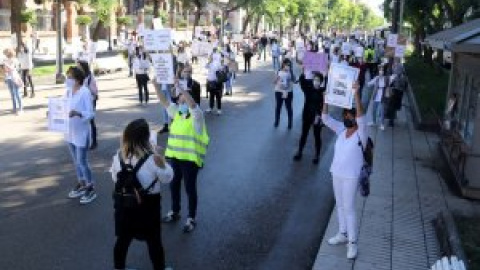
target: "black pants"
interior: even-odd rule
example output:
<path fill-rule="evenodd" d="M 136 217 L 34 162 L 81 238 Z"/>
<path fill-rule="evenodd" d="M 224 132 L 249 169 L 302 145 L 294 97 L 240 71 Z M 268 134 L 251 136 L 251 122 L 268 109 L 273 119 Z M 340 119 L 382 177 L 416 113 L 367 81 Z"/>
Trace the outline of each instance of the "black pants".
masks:
<path fill-rule="evenodd" d="M 164 249 L 162 243 L 160 215 L 161 208 L 160 204 L 161 198 L 160 194 L 149 195 L 149 198 L 144 201 L 148 204 L 148 210 L 145 211 L 147 217 L 140 219 L 146 224 L 141 224 L 142 230 L 142 239 L 147 243 L 150 259 L 152 262 L 154 270 L 164 270 L 165 266 L 165 260 Z M 114 265 L 115 269 L 124 269 L 125 267 L 128 249 L 133 239 L 137 238 L 136 233 L 132 229 L 130 232 L 130 228 L 138 228 L 134 226 L 121 231 L 117 231 L 117 236 L 114 248 Z M 136 222 L 133 220 L 129 220 L 127 217 L 123 222 Z M 115 221 L 119 223 L 119 220 Z"/>
<path fill-rule="evenodd" d="M 221 101 L 223 94 L 223 88 L 222 84 L 213 82 L 208 82 L 207 85 L 207 92 L 209 92 L 209 105 L 210 109 L 213 109 L 216 99 L 217 109 L 221 110 L 222 105 Z"/>
<path fill-rule="evenodd" d="M 372 80 L 376 75 L 377 77 L 378 69 L 378 64 L 376 63 L 369 63 L 367 64 L 368 66 L 371 78 Z"/>
<path fill-rule="evenodd" d="M 313 126 L 313 131 L 315 143 L 315 157 L 319 158 L 322 143 L 321 136 L 321 123 L 315 124 L 315 115 L 308 115 L 304 114 L 303 116 L 302 123 L 302 131 L 299 144 L 299 151 L 297 151 L 301 154 L 306 144 L 307 138 L 311 127 Z"/>
<path fill-rule="evenodd" d="M 198 57 L 196 56 L 192 56 L 192 60 L 191 58 L 192 64 L 194 64 L 198 63 Z"/>
<path fill-rule="evenodd" d="M 147 104 L 149 100 L 148 83 L 148 75 L 144 74 L 137 74 L 136 76 L 136 80 L 138 89 L 139 99 L 140 103 L 142 103 L 145 99 L 145 101 Z"/>
<path fill-rule="evenodd" d="M 26 69 L 22 69 L 21 72 L 22 76 L 22 80 L 24 84 L 24 94 L 25 96 L 28 94 L 27 89 L 28 84 L 31 88 L 31 95 L 35 94 L 34 93 L 34 87 L 31 74 L 30 75 L 30 70 Z"/>
<path fill-rule="evenodd" d="M 292 106 L 293 96 L 293 92 L 288 92 L 287 98 L 285 100 L 282 96 L 282 92 L 275 92 L 276 103 L 275 114 L 275 125 L 278 125 L 280 118 L 280 113 L 284 102 L 287 110 L 288 120 L 288 126 L 291 127 L 292 125 L 293 111 Z"/>
<path fill-rule="evenodd" d="M 135 56 L 131 55 L 128 55 L 128 62 L 129 72 L 129 76 L 132 76 L 133 74 L 133 57 Z"/>
<path fill-rule="evenodd" d="M 92 133 L 92 146 L 96 146 L 97 144 L 97 129 L 95 121 L 95 118 L 93 118 L 90 120 L 90 124 Z M 93 100 L 93 106 L 95 112 L 96 110 L 97 98 Z"/>
<path fill-rule="evenodd" d="M 251 56 L 245 56 L 244 54 L 244 72 L 247 73 L 245 72 L 250 72 L 251 62 Z"/>
<path fill-rule="evenodd" d="M 169 163 L 170 163 L 174 172 L 174 177 L 170 185 L 171 194 L 172 202 L 172 211 L 175 213 L 179 213 L 181 209 L 181 185 L 182 179 L 184 180 L 185 188 L 188 198 L 189 209 L 189 213 L 188 217 L 195 219 L 196 215 L 197 205 L 198 199 L 197 194 L 197 190 L 196 185 L 199 168 L 194 162 L 175 159 L 171 159 Z"/>

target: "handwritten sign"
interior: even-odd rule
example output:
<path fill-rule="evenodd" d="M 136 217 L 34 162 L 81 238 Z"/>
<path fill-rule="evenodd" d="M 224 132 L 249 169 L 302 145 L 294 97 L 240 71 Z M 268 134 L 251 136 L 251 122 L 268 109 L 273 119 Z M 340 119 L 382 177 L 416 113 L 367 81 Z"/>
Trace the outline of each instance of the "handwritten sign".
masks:
<path fill-rule="evenodd" d="M 170 50 L 170 46 L 172 41 L 172 33 L 171 29 L 160 29 L 156 30 L 145 30 L 143 31 L 144 39 L 144 46 L 147 51 L 165 51 Z"/>
<path fill-rule="evenodd" d="M 173 84 L 174 82 L 174 73 L 173 58 L 172 54 L 168 53 L 159 53 L 157 54 L 151 54 L 152 61 L 153 63 L 153 67 L 155 72 L 156 78 L 157 83 L 162 84 Z"/>
<path fill-rule="evenodd" d="M 350 55 L 351 51 L 351 45 L 348 43 L 344 42 L 342 45 L 341 49 L 342 53 L 342 55 Z"/>
<path fill-rule="evenodd" d="M 305 53 L 303 60 L 303 65 L 305 69 L 306 70 L 311 71 L 315 71 L 323 73 L 326 73 L 328 68 L 328 55 L 324 53 L 306 52 Z"/>
<path fill-rule="evenodd" d="M 59 97 L 53 97 L 48 99 L 48 129 L 53 132 L 63 133 L 65 134 L 69 132 L 69 111 L 70 113 L 69 103 L 67 98 Z"/>
<path fill-rule="evenodd" d="M 398 38 L 398 34 L 389 34 L 387 40 L 387 46 L 390 47 L 396 47 L 397 45 Z"/>
<path fill-rule="evenodd" d="M 396 46 L 394 56 L 399 58 L 403 58 L 405 56 L 406 46 L 402 45 L 397 45 L 397 48 Z"/>
<path fill-rule="evenodd" d="M 351 109 L 353 104 L 353 85 L 357 78 L 359 73 L 359 69 L 352 67 L 340 64 L 334 63 L 330 67 L 328 78 L 329 78 L 327 87 L 326 91 L 325 102 L 332 105 L 348 109 Z"/>
<path fill-rule="evenodd" d="M 355 57 L 359 58 L 364 56 L 364 48 L 361 46 L 357 46 L 354 51 L 355 53 Z"/>

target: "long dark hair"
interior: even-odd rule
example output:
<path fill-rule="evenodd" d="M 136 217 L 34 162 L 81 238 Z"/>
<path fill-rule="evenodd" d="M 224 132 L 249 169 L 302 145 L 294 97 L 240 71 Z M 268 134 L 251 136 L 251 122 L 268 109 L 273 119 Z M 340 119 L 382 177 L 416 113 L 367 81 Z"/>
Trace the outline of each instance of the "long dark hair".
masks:
<path fill-rule="evenodd" d="M 121 144 L 121 151 L 123 159 L 128 159 L 134 156 L 139 159 L 143 157 L 148 154 L 153 152 L 152 146 L 150 142 L 150 129 L 148 124 L 145 119 L 141 118 L 133 121 L 128 124 L 123 133 Z"/>
<path fill-rule="evenodd" d="M 85 76 L 86 78 L 90 76 L 91 74 L 91 72 L 88 62 L 84 61 L 78 61 L 78 63 L 85 74 Z"/>

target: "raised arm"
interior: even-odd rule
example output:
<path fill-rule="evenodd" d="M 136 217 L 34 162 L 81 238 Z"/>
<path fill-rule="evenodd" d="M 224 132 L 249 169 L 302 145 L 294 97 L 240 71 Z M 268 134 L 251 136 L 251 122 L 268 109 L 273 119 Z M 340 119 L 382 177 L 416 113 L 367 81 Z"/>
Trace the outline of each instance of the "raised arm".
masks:
<path fill-rule="evenodd" d="M 364 114 L 364 110 L 361 99 L 360 94 L 359 87 L 360 89 L 358 82 L 357 82 L 353 85 L 353 89 L 355 98 L 356 109 L 357 113 L 357 118 L 362 117 Z"/>
<path fill-rule="evenodd" d="M 160 83 L 159 85 L 156 81 L 153 81 L 153 83 L 157 97 L 159 98 L 161 105 L 167 108 L 169 107 L 170 103 L 167 99 L 162 91 L 161 87 Z"/>

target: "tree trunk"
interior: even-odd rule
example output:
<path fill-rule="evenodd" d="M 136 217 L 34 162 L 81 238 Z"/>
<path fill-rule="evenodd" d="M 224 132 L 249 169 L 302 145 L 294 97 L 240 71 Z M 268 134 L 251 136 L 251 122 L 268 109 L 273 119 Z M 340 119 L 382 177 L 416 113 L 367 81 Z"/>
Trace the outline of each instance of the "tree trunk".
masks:
<path fill-rule="evenodd" d="M 421 57 L 422 55 L 422 47 L 420 42 L 421 38 L 420 34 L 420 30 L 417 28 L 415 31 L 414 36 L 415 34 L 414 41 L 414 55 L 418 56 L 416 57 Z"/>
<path fill-rule="evenodd" d="M 261 17 L 261 16 L 262 15 L 258 14 L 256 20 L 255 19 L 255 24 L 254 31 L 256 35 L 259 33 L 259 28 Z"/>
<path fill-rule="evenodd" d="M 247 12 L 247 17 L 246 15 L 243 23 L 242 30 L 242 32 L 240 33 L 245 34 L 246 31 L 249 24 L 251 20 L 252 16 L 251 14 Z"/>
<path fill-rule="evenodd" d="M 194 16 L 194 22 L 192 34 L 192 39 L 196 38 L 195 37 L 196 28 L 198 27 L 200 21 L 202 9 L 201 6 L 196 6 L 196 8 Z"/>
<path fill-rule="evenodd" d="M 93 42 L 97 42 L 99 38 L 100 32 L 104 27 L 104 23 L 102 21 L 98 21 L 98 22 L 95 28 L 92 36 L 92 40 Z"/>
<path fill-rule="evenodd" d="M 18 48 L 20 43 L 22 42 L 21 25 L 20 17 L 22 9 L 23 9 L 25 1 L 11 1 L 11 14 L 10 18 L 11 28 L 11 33 L 16 35 L 17 43 L 15 48 Z"/>
<path fill-rule="evenodd" d="M 160 14 L 159 15 L 160 0 L 153 0 L 153 18 L 158 18 Z"/>

